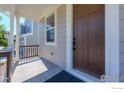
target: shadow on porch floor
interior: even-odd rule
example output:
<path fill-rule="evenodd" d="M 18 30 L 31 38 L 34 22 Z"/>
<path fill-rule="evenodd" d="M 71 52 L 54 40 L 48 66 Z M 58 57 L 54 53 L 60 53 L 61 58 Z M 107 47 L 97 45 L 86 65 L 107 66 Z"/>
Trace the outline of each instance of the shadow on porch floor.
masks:
<path fill-rule="evenodd" d="M 15 70 L 14 70 L 11 82 L 46 82 L 44 81 L 49 82 L 78 82 L 82 81 L 80 80 L 66 72 L 62 70 L 62 69 L 48 61 L 42 58 L 42 59 L 39 57 L 31 57 L 33 58 L 28 58 L 20 60 L 17 64 Z"/>

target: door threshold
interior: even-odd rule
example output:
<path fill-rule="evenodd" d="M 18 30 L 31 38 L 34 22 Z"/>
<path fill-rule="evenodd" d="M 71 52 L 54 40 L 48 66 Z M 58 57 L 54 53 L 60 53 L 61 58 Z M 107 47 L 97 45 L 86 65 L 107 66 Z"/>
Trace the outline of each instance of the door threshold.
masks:
<path fill-rule="evenodd" d="M 103 81 L 102 81 L 99 79 L 84 72 L 78 71 L 80 70 L 72 69 L 68 71 L 69 73 L 75 76 L 84 81 L 89 82 L 105 82 Z"/>

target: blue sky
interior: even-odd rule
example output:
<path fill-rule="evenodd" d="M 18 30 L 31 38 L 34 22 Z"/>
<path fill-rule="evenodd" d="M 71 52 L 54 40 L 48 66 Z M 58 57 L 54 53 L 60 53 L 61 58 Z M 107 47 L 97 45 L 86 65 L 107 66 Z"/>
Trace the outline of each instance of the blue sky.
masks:
<path fill-rule="evenodd" d="M 1 12 L 0 11 L 0 16 L 2 16 L 2 21 L 1 19 L 0 24 L 4 24 L 6 28 L 6 31 L 10 31 L 10 17 L 5 14 Z M 24 24 L 25 20 L 25 18 L 21 17 L 20 16 L 19 22 L 20 24 Z M 16 16 L 14 19 L 14 35 L 16 35 Z M 5 12 L 8 14 L 9 16 L 9 12 Z"/>
<path fill-rule="evenodd" d="M 10 31 L 10 17 L 0 12 L 0 16 L 2 16 L 2 21 L 1 19 L 0 24 L 4 24 L 6 28 L 7 31 Z M 14 20 L 14 36 L 16 33 L 16 17 Z"/>

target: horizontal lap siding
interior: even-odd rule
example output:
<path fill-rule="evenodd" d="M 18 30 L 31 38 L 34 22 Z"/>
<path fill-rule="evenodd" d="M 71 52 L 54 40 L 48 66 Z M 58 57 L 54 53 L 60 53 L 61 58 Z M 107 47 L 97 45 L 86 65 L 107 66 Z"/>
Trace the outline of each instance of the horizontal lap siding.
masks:
<path fill-rule="evenodd" d="M 40 56 L 47 59 L 48 60 L 64 69 L 66 69 L 66 5 L 62 5 L 58 8 L 57 9 L 57 44 L 54 46 L 49 45 L 45 45 L 45 17 L 40 20 L 40 24 L 39 28 L 40 27 L 39 31 L 39 35 L 40 51 Z M 51 55 L 51 52 L 55 53 L 53 54 L 55 55 Z"/>
<path fill-rule="evenodd" d="M 119 5 L 119 22 L 120 36 L 120 81 L 124 81 L 124 77 L 123 79 L 124 75 L 124 5 L 122 4 L 123 5 Z"/>

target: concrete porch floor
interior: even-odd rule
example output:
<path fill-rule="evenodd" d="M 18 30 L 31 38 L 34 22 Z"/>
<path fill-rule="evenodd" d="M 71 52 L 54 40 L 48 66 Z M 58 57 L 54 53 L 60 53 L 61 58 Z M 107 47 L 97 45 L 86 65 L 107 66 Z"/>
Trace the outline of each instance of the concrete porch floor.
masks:
<path fill-rule="evenodd" d="M 55 65 L 51 63 L 44 59 L 42 59 L 39 57 L 33 57 L 29 58 L 21 59 L 17 64 L 12 76 L 11 82 L 43 82 L 48 80 L 49 79 L 62 71 L 62 69 Z"/>

